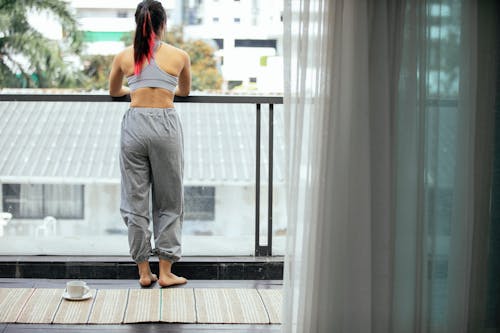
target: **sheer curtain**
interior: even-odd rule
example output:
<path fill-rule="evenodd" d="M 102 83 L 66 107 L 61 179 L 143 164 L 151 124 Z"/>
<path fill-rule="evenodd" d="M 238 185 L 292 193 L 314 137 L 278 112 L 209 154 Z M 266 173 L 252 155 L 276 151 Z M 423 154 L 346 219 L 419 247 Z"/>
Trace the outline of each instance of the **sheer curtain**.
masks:
<path fill-rule="evenodd" d="M 486 149 L 483 157 L 475 150 L 478 138 L 476 118 L 492 110 L 493 99 L 478 109 L 477 48 L 478 4 L 473 0 L 379 0 L 286 0 L 285 5 L 285 101 L 288 154 L 288 220 L 284 283 L 283 332 L 466 332 L 469 325 L 469 306 L 474 300 L 472 280 L 478 280 L 472 269 L 474 259 L 486 255 L 474 244 L 476 226 L 475 195 L 485 190 L 474 183 L 477 161 L 491 153 Z M 490 80 L 482 84 L 491 87 L 494 81 Z"/>

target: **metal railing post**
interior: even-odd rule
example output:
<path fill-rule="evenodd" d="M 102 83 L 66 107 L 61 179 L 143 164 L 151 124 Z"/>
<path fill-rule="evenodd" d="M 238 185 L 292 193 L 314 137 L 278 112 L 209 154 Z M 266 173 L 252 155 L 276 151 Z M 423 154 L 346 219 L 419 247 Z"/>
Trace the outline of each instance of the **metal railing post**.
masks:
<path fill-rule="evenodd" d="M 256 185 L 255 210 L 256 208 L 255 217 L 255 256 L 272 256 L 272 243 L 273 223 L 272 219 L 273 209 L 272 211 L 273 203 L 273 145 L 274 115 L 274 104 L 270 103 L 269 106 L 269 118 L 268 159 L 269 163 L 268 168 L 268 192 L 267 237 L 267 242 L 266 246 L 261 246 L 260 243 L 260 156 L 261 152 L 260 148 L 261 136 L 261 104 L 256 104 Z"/>
<path fill-rule="evenodd" d="M 260 237 L 260 146 L 261 124 L 261 104 L 257 103 L 256 106 L 256 177 L 255 200 L 255 256 L 261 256 Z"/>
<path fill-rule="evenodd" d="M 268 155 L 269 153 L 268 180 L 268 232 L 267 251 L 267 255 L 270 256 L 272 255 L 272 246 L 273 224 L 272 220 L 273 216 L 273 140 L 274 118 L 274 104 L 269 104 L 269 150 Z"/>

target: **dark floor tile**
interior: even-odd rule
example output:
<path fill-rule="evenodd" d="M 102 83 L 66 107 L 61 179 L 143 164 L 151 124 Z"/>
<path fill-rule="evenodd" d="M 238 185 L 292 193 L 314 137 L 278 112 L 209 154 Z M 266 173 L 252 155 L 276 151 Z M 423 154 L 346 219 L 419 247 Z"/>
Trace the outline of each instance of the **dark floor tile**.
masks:
<path fill-rule="evenodd" d="M 283 279 L 283 264 L 276 262 L 266 262 L 268 263 L 263 263 L 245 264 L 244 269 L 245 269 L 244 274 L 240 279 L 259 280 L 259 279 L 266 280 L 279 280 Z"/>
<path fill-rule="evenodd" d="M 83 263 L 79 265 L 79 275 L 75 278 L 86 279 L 118 279 L 118 265 L 113 263 L 97 263 L 93 264 L 89 263 Z"/>
<path fill-rule="evenodd" d="M 25 263 L 18 263 L 18 268 L 19 276 L 26 278 L 42 278 L 51 279 L 64 278 L 66 275 L 66 267 L 65 263 L 60 263 L 46 262 L 48 263 L 40 262 L 27 262 Z"/>
<path fill-rule="evenodd" d="M 0 256 L 0 277 L 9 278 L 17 277 L 21 278 L 80 279 L 137 279 L 137 268 L 135 263 L 126 257 L 112 257 L 108 258 L 94 257 L 75 257 L 37 256 L 19 258 Z M 283 257 L 189 257 L 184 258 L 173 266 L 173 273 L 185 276 L 190 280 L 199 279 L 283 279 Z M 153 257 L 150 261 L 153 272 L 158 273 L 158 258 Z"/>
<path fill-rule="evenodd" d="M 219 274 L 218 265 L 209 264 L 205 263 L 186 263 L 182 265 L 174 265 L 172 268 L 172 272 L 177 275 L 186 277 L 188 280 L 191 279 L 193 280 L 198 279 L 207 279 L 214 280 L 219 278 Z"/>
<path fill-rule="evenodd" d="M 159 271 L 159 265 L 158 261 L 150 261 L 150 267 L 153 273 L 157 274 Z"/>
<path fill-rule="evenodd" d="M 221 263 L 219 266 L 219 279 L 226 280 L 232 280 L 230 279 L 239 280 L 244 279 L 244 269 L 245 263 Z"/>
<path fill-rule="evenodd" d="M 79 264 L 67 263 L 66 264 L 66 273 L 65 278 L 72 279 L 78 279 L 80 276 L 81 278 L 80 266 Z"/>
<path fill-rule="evenodd" d="M 265 270 L 265 279 L 268 280 L 274 280 L 283 279 L 283 268 L 284 270 L 283 262 L 270 262 L 265 265 L 266 269 Z"/>
<path fill-rule="evenodd" d="M 283 280 L 199 280 L 188 280 L 188 284 L 179 287 L 199 288 L 212 287 L 225 287 L 248 288 L 281 288 L 283 284 Z M 72 279 L 0 279 L 0 287 L 18 287 L 57 288 Z M 137 279 L 84 279 L 91 288 L 104 289 L 135 288 L 140 288 Z"/>
<path fill-rule="evenodd" d="M 244 277 L 241 278 L 243 279 L 254 280 L 265 279 L 266 273 L 265 275 L 267 265 L 257 264 L 246 264 L 244 267 L 245 271 L 244 272 Z"/>
<path fill-rule="evenodd" d="M 0 263 L 0 278 L 15 278 L 16 276 L 16 268 L 17 264 L 14 262 L 11 262 L 7 263 Z"/>
<path fill-rule="evenodd" d="M 121 263 L 117 264 L 117 272 L 116 278 L 119 279 L 134 279 L 138 278 L 138 272 L 137 265 L 134 263 Z"/>

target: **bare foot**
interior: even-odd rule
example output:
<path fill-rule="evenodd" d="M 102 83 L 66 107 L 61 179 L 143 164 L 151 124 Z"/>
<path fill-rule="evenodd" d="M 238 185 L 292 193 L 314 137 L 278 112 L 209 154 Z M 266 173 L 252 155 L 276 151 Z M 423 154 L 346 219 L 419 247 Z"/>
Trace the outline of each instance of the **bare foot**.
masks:
<path fill-rule="evenodd" d="M 147 287 L 151 286 L 151 284 L 158 280 L 158 279 L 157 275 L 152 273 L 150 269 L 149 263 L 150 262 L 146 261 L 137 264 L 138 266 L 140 278 L 139 281 L 141 287 Z"/>
<path fill-rule="evenodd" d="M 162 287 L 167 287 L 175 285 L 183 284 L 187 283 L 187 279 L 183 277 L 179 277 L 172 273 L 168 273 L 164 275 L 160 275 L 160 279 L 158 280 L 158 284 Z"/>
<path fill-rule="evenodd" d="M 183 277 L 179 277 L 174 274 L 171 272 L 172 262 L 171 262 L 167 260 L 160 259 L 159 261 L 160 277 L 158 282 L 161 287 L 167 287 L 175 285 L 183 284 L 187 283 L 187 279 Z"/>
<path fill-rule="evenodd" d="M 139 280 L 141 287 L 148 287 L 158 280 L 158 278 L 156 274 L 150 273 L 147 275 L 141 276 Z"/>

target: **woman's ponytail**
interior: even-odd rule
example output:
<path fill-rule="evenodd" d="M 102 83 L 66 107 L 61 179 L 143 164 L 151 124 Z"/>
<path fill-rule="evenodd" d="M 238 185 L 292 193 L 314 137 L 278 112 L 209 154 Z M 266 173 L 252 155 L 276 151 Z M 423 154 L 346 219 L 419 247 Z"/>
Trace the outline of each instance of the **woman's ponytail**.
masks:
<path fill-rule="evenodd" d="M 153 56 L 153 52 L 156 36 L 160 29 L 162 24 L 164 24 L 166 20 L 166 15 L 164 9 L 158 1 L 153 1 L 147 0 L 140 3 L 137 8 L 135 15 L 136 24 L 136 28 L 134 40 L 134 74 L 136 75 L 140 73 L 144 60 L 150 61 L 151 57 Z"/>

